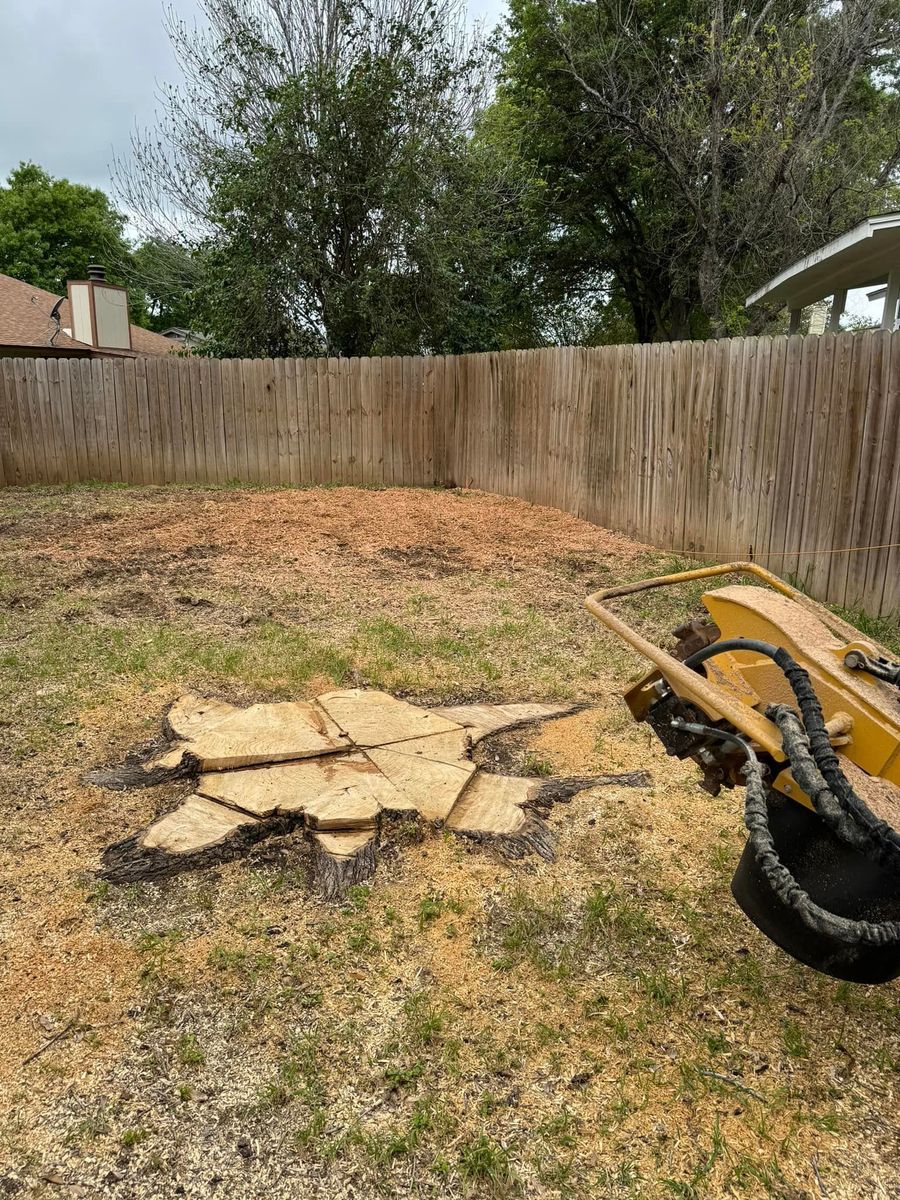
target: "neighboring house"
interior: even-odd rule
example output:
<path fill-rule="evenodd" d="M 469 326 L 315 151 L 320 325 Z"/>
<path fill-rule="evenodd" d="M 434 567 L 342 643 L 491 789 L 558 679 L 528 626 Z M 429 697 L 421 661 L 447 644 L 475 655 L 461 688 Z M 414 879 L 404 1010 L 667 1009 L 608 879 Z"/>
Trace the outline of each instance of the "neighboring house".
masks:
<path fill-rule="evenodd" d="M 786 306 L 790 313 L 790 334 L 799 333 L 803 309 L 832 297 L 827 323 L 823 321 L 824 309 L 810 321 L 810 333 L 839 332 L 848 290 L 883 285 L 868 299 L 884 299 L 881 328 L 889 332 L 898 328 L 898 307 L 900 303 L 900 212 L 890 212 L 868 218 L 845 234 L 789 266 L 747 298 L 746 307 L 761 302 Z"/>
<path fill-rule="evenodd" d="M 161 335 L 129 323 L 127 319 L 127 293 L 106 283 L 101 268 L 90 268 L 88 281 L 70 282 L 66 299 L 6 275 L 0 274 L 0 357 L 134 357 L 177 353 L 184 346 Z M 75 296 L 77 315 L 73 325 L 72 300 Z"/>
<path fill-rule="evenodd" d="M 176 342 L 183 346 L 190 346 L 197 345 L 205 340 L 203 336 L 183 327 L 173 327 L 160 331 L 161 336 L 171 341 Z"/>

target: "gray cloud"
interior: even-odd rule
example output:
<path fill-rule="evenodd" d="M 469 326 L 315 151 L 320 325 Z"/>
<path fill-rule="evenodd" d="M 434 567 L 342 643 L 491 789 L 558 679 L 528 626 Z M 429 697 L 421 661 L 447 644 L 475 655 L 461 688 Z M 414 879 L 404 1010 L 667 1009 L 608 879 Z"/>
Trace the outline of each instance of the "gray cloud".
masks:
<path fill-rule="evenodd" d="M 109 184 L 109 165 L 115 153 L 126 153 L 134 123 L 145 125 L 153 121 L 157 82 L 176 78 L 176 68 L 163 26 L 161 0 L 11 0 L 2 0 L 0 19 L 0 171 L 3 177 L 22 159 L 35 161 L 56 175 L 106 188 Z M 180 0 L 179 9 L 192 12 L 192 0 Z"/>
<path fill-rule="evenodd" d="M 0 0 L 0 180 L 21 160 L 33 160 L 55 175 L 109 189 L 109 167 L 114 156 L 127 154 L 134 124 L 144 127 L 153 123 L 158 83 L 177 79 L 177 68 L 164 30 L 162 0 Z M 470 0 L 471 15 L 492 25 L 498 19 L 505 0 Z M 175 6 L 180 15 L 191 20 L 197 11 L 194 0 L 176 0 Z"/>

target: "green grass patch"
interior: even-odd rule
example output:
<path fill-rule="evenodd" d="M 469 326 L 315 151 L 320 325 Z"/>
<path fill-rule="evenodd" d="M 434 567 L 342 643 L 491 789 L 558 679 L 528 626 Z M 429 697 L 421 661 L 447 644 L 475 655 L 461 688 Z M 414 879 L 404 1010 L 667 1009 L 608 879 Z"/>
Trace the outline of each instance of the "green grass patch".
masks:
<path fill-rule="evenodd" d="M 533 892 L 521 887 L 512 890 L 504 903 L 495 909 L 488 922 L 486 939 L 489 945 L 497 945 L 500 951 L 493 959 L 495 969 L 508 970 L 526 963 L 548 974 L 562 978 L 585 971 L 599 953 L 608 958 L 615 954 L 638 952 L 644 955 L 665 940 L 658 925 L 639 903 L 625 891 L 611 885 L 607 887 L 595 886 L 579 904 L 559 891 Z"/>
<path fill-rule="evenodd" d="M 522 1194 L 522 1185 L 514 1169 L 509 1151 L 483 1133 L 462 1144 L 457 1156 L 456 1166 L 463 1184 L 481 1190 L 492 1196 L 499 1197 Z"/>

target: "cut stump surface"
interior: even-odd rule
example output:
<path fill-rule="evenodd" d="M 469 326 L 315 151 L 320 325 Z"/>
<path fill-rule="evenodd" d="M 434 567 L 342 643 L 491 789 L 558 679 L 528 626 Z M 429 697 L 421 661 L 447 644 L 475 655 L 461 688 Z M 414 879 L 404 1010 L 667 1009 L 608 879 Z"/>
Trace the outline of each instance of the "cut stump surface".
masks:
<path fill-rule="evenodd" d="M 193 773 L 195 790 L 178 807 L 104 852 L 104 875 L 113 880 L 154 878 L 238 856 L 263 836 L 304 829 L 320 891 L 330 899 L 374 872 L 383 820 L 393 816 L 439 823 L 460 836 L 496 844 L 516 857 L 529 852 L 552 855 L 550 833 L 540 817 L 524 810 L 547 790 L 547 782 L 486 774 L 471 760 L 472 743 L 493 732 L 570 713 L 579 706 L 552 704 L 472 705 L 429 710 L 378 691 L 350 689 L 328 693 L 311 702 L 256 704 L 243 709 L 218 700 L 186 694 L 173 704 L 165 721 L 170 744 L 143 764 L 144 779 L 131 763 L 116 782 L 116 772 L 99 774 L 108 787 L 140 786 Z M 595 780 L 558 781 L 566 795 L 592 785 Z M 616 782 L 616 777 L 605 776 L 596 783 Z"/>

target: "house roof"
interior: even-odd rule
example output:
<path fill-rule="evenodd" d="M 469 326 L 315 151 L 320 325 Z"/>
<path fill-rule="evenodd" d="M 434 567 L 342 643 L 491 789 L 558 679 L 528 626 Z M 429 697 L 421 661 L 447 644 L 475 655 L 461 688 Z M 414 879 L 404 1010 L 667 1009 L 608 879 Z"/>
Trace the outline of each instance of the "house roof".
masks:
<path fill-rule="evenodd" d="M 845 234 L 791 265 L 746 299 L 747 307 L 762 300 L 779 302 L 793 309 L 802 308 L 844 289 L 873 286 L 887 282 L 890 271 L 900 269 L 900 212 L 892 212 L 868 218 Z"/>
<path fill-rule="evenodd" d="M 131 324 L 132 351 L 97 348 L 76 340 L 61 330 L 73 327 L 69 299 L 64 299 L 59 309 L 60 331 L 55 338 L 56 325 L 49 315 L 60 298 L 52 293 L 25 283 L 8 275 L 0 274 L 0 346 L 29 347 L 47 350 L 49 354 L 67 351 L 74 354 L 134 356 L 171 354 L 179 348 L 172 340 L 146 329 Z"/>

